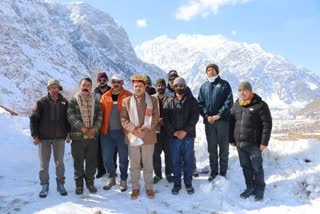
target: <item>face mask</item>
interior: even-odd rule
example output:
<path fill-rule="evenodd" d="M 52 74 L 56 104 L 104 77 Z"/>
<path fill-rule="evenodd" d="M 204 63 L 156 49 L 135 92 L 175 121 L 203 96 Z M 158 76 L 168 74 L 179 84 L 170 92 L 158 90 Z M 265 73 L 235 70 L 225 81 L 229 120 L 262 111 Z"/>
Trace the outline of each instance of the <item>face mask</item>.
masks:
<path fill-rule="evenodd" d="M 104 89 L 108 86 L 106 82 L 105 84 L 101 84 L 98 86 L 102 89 Z"/>
<path fill-rule="evenodd" d="M 160 88 L 158 89 L 157 90 L 158 94 L 164 94 L 165 93 L 165 89 L 161 88 Z"/>
<path fill-rule="evenodd" d="M 219 75 L 215 75 L 217 76 L 207 77 L 207 78 L 209 82 L 213 83 Z"/>
<path fill-rule="evenodd" d="M 175 93 L 180 95 L 185 93 L 185 89 L 182 89 L 178 88 L 180 89 L 175 89 Z"/>

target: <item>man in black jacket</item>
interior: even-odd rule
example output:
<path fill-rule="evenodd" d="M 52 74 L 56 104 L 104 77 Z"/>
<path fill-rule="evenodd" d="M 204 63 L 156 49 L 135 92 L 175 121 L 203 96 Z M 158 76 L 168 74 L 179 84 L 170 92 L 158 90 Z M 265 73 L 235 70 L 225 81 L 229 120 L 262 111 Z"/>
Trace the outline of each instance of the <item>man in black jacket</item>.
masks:
<path fill-rule="evenodd" d="M 270 138 L 272 127 L 272 120 L 270 111 L 268 105 L 256 94 L 252 92 L 252 88 L 249 82 L 241 82 L 238 87 L 239 97 L 234 104 L 231 111 L 230 124 L 230 135 L 229 139 L 231 144 L 237 147 L 241 166 L 243 169 L 243 173 L 247 188 L 245 191 L 240 194 L 240 198 L 247 198 L 252 195 L 255 195 L 255 200 L 259 201 L 263 200 L 264 192 L 265 188 L 264 173 L 262 161 L 262 152 L 268 145 Z"/>
<path fill-rule="evenodd" d="M 194 194 L 194 189 L 192 186 L 193 156 L 194 146 L 194 141 L 196 134 L 195 127 L 199 118 L 199 111 L 197 101 L 193 96 L 190 90 L 186 90 L 187 88 L 185 80 L 179 77 L 174 80 L 174 86 L 175 91 L 174 96 L 167 99 L 165 102 L 163 109 L 163 117 L 166 130 L 169 137 L 169 141 L 173 168 L 174 180 L 174 185 L 171 192 L 175 195 L 178 194 L 181 187 L 181 170 L 182 162 L 183 160 L 184 182 L 188 194 Z"/>
<path fill-rule="evenodd" d="M 39 175 L 42 188 L 39 197 L 43 198 L 47 196 L 49 189 L 49 165 L 51 154 L 51 148 L 53 152 L 56 169 L 57 190 L 62 195 L 68 195 L 64 187 L 65 179 L 64 172 L 65 174 L 64 161 L 65 140 L 70 143 L 70 126 L 66 118 L 68 101 L 59 93 L 62 89 L 60 83 L 56 80 L 48 80 L 47 88 L 48 90 L 48 95 L 37 101 L 32 110 L 32 113 L 30 117 L 30 123 L 31 135 L 33 138 L 33 143 L 39 147 L 40 169 Z"/>

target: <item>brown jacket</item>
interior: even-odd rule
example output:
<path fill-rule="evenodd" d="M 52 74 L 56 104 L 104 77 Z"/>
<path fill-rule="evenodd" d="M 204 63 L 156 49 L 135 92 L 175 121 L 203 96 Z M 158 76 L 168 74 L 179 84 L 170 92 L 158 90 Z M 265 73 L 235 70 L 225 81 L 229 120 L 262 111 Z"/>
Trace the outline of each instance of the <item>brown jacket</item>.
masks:
<path fill-rule="evenodd" d="M 159 113 L 158 102 L 157 98 L 151 96 L 153 107 L 152 115 L 151 130 L 147 130 L 145 131 L 145 135 L 142 139 L 145 145 L 146 144 L 155 144 L 157 141 L 155 128 L 159 120 Z M 130 133 L 128 132 L 133 133 L 133 131 L 136 127 L 131 122 L 129 118 L 129 115 L 128 110 L 130 107 L 130 100 L 133 95 L 123 99 L 122 106 L 121 115 L 120 113 L 121 123 L 125 132 L 125 141 L 128 145 L 129 144 L 129 140 L 127 134 Z M 143 125 L 144 121 L 144 117 L 146 109 L 146 106 L 145 97 L 143 97 L 140 102 L 141 103 L 137 102 L 138 106 L 138 115 L 140 124 L 140 128 Z"/>

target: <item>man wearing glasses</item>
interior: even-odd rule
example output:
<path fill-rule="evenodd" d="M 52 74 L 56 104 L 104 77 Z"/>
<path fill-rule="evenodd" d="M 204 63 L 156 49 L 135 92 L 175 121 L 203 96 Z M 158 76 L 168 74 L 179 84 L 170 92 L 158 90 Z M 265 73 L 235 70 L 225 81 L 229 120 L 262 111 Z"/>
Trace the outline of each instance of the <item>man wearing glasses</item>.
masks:
<path fill-rule="evenodd" d="M 167 74 L 168 78 L 168 82 L 165 93 L 170 96 L 172 96 L 173 95 L 175 91 L 174 92 L 174 87 L 173 85 L 174 81 L 178 76 L 179 78 L 179 76 L 176 70 L 172 70 Z"/>
<path fill-rule="evenodd" d="M 95 88 L 94 93 L 95 93 L 95 97 L 99 99 L 100 101 L 101 96 L 107 91 L 111 88 L 108 84 L 108 77 L 106 73 L 104 72 L 99 72 L 97 75 L 97 81 L 99 85 Z M 96 178 L 99 178 L 106 174 L 106 170 L 104 166 L 103 161 L 100 142 L 100 137 L 98 137 L 98 145 L 97 164 L 97 173 Z M 115 153 L 115 159 L 116 157 L 116 151 Z"/>
<path fill-rule="evenodd" d="M 122 192 L 127 190 L 127 181 L 128 173 L 127 175 L 128 165 L 128 146 L 125 141 L 123 130 L 121 124 L 120 117 L 120 113 L 122 109 L 122 103 L 123 99 L 132 95 L 131 93 L 123 88 L 123 84 L 124 84 L 122 76 L 118 74 L 114 74 L 111 79 L 112 88 L 104 94 L 102 96 L 100 102 L 103 114 L 103 119 L 101 128 L 100 132 L 103 161 L 104 161 L 104 165 L 108 172 L 108 181 L 103 188 L 105 190 L 109 190 L 112 186 L 116 185 L 116 176 L 114 164 L 114 152 L 116 147 L 119 153 L 120 177 L 120 191 Z"/>
<path fill-rule="evenodd" d="M 188 194 L 194 194 L 194 189 L 192 185 L 193 157 L 194 145 L 194 141 L 196 134 L 195 128 L 199 118 L 199 112 L 197 100 L 193 96 L 190 90 L 187 90 L 186 82 L 183 78 L 177 77 L 174 81 L 173 85 L 175 90 L 174 96 L 168 98 L 163 107 L 163 117 L 166 130 L 169 137 L 170 137 L 169 142 L 170 147 L 174 178 L 174 185 L 171 191 L 174 195 L 178 194 L 181 187 L 181 168 L 183 165 L 184 179 L 184 183 Z"/>

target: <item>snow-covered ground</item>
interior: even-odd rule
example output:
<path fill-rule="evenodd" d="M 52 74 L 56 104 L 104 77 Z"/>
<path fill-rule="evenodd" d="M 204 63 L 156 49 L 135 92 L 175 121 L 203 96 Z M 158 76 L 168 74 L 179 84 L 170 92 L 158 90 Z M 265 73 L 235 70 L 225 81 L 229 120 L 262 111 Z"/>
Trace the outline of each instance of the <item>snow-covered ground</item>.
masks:
<path fill-rule="evenodd" d="M 58 194 L 56 190 L 54 165 L 52 160 L 50 167 L 51 182 L 49 194 L 44 200 L 38 197 L 40 189 L 38 177 L 39 164 L 37 147 L 32 144 L 29 129 L 29 119 L 25 117 L 15 117 L 1 111 L 0 112 L 0 213 L 86 213 L 94 213 L 100 211 L 104 213 L 158 213 L 269 213 L 319 213 L 320 205 L 320 142 L 313 140 L 302 140 L 291 142 L 283 142 L 272 139 L 268 150 L 263 152 L 264 160 L 265 177 L 267 185 L 264 202 L 255 202 L 252 197 L 245 200 L 239 197 L 240 192 L 244 190 L 244 182 L 236 150 L 231 147 L 230 152 L 229 172 L 226 179 L 218 176 L 211 184 L 207 180 L 208 175 L 202 174 L 194 180 L 195 194 L 189 196 L 183 188 L 177 197 L 171 194 L 172 184 L 168 184 L 165 179 L 153 186 L 157 196 L 153 200 L 147 199 L 144 190 L 136 201 L 130 200 L 131 186 L 127 192 L 121 193 L 117 185 L 107 192 L 101 188 L 106 181 L 106 177 L 96 180 L 97 194 L 89 194 L 86 188 L 83 197 L 75 194 L 75 187 L 73 179 L 73 162 L 70 152 L 70 145 L 66 145 L 65 163 L 66 167 L 66 188 L 69 194 L 63 197 Z M 197 129 L 196 153 L 199 169 L 208 165 L 205 137 L 202 123 L 199 122 Z"/>

